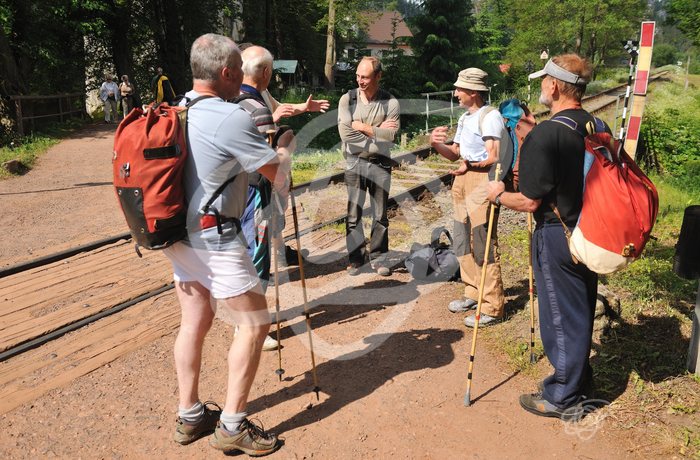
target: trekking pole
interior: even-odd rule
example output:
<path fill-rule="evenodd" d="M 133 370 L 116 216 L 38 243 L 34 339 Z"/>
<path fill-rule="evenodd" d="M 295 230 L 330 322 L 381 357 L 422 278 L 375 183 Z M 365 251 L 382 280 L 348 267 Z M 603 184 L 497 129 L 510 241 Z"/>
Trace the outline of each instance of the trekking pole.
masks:
<path fill-rule="evenodd" d="M 485 251 L 480 281 L 478 301 L 475 316 L 475 322 L 473 330 L 472 342 L 469 361 L 467 388 L 464 400 L 464 405 L 468 407 L 471 405 L 470 394 L 472 381 L 473 367 L 476 348 L 476 342 L 482 304 L 483 300 L 483 292 L 485 283 L 490 245 L 496 206 L 495 204 L 490 204 L 490 212 L 489 216 Z M 495 178 L 497 181 L 500 177 L 501 167 L 500 163 L 496 165 Z"/>
<path fill-rule="evenodd" d="M 533 276 L 532 253 L 533 218 L 532 213 L 528 213 L 527 220 L 528 218 L 528 261 L 529 283 L 529 296 L 530 318 L 530 363 L 533 364 L 537 361 L 534 354 L 534 284 Z"/>
<path fill-rule="evenodd" d="M 306 287 L 302 251 L 300 240 L 299 229 L 296 207 L 294 194 L 292 190 L 293 184 L 291 170 L 289 176 L 290 195 L 295 236 L 297 248 L 297 255 L 304 302 L 304 312 L 309 342 L 313 382 L 314 386 L 313 391 L 316 393 L 317 401 L 320 400 L 319 395 L 320 389 L 317 376 L 316 369 L 315 357 L 313 349 L 313 342 L 310 318 L 308 308 L 307 292 Z"/>
<path fill-rule="evenodd" d="M 274 254 L 274 273 L 275 295 L 276 327 L 276 339 L 278 344 L 277 348 L 278 354 L 278 368 L 275 372 L 278 376 L 280 382 L 285 371 L 282 367 L 280 321 L 279 281 L 278 254 L 274 247 L 269 251 Z M 277 228 L 277 214 L 272 210 L 271 228 L 268 236 L 270 240 L 270 244 L 274 246 L 274 241 L 277 240 L 273 237 L 273 233 Z M 275 130 L 268 130 L 267 132 L 269 144 L 272 148 Z M 269 204 L 271 207 L 272 203 Z"/>
<path fill-rule="evenodd" d="M 282 366 L 281 344 L 280 321 L 279 280 L 278 257 L 278 253 L 273 247 L 271 251 L 274 255 L 274 273 L 275 295 L 276 326 L 276 339 L 278 343 L 277 349 L 278 353 L 278 368 L 275 372 L 278 376 L 280 383 L 282 380 L 282 376 L 285 372 Z M 272 230 L 277 229 L 277 217 L 273 210 L 272 219 Z M 269 235 L 271 244 L 273 240 L 272 231 Z"/>

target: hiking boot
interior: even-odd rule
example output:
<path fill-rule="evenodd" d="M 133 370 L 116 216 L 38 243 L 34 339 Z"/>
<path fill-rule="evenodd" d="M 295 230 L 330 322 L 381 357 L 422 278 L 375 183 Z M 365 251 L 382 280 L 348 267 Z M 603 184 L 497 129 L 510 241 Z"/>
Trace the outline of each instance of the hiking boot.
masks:
<path fill-rule="evenodd" d="M 216 403 L 209 401 L 204 403 L 204 412 L 199 422 L 193 423 L 188 422 L 178 417 L 176 423 L 176 428 L 174 436 L 174 441 L 182 445 L 186 445 L 214 432 L 222 410 Z M 215 407 L 217 409 L 211 409 L 207 406 Z"/>
<path fill-rule="evenodd" d="M 595 395 L 595 386 L 593 382 L 594 381 L 590 381 L 584 385 L 582 389 L 582 399 L 594 399 Z M 542 396 L 544 389 L 544 380 L 538 382 L 537 387 L 537 391 L 535 394 Z"/>
<path fill-rule="evenodd" d="M 361 264 L 353 262 L 348 265 L 347 269 L 347 273 L 351 276 L 356 276 L 360 274 L 362 270 L 362 268 Z"/>
<path fill-rule="evenodd" d="M 389 276 L 391 275 L 391 271 L 389 267 L 383 266 L 378 266 L 376 269 L 377 274 L 378 274 L 381 276 Z"/>
<path fill-rule="evenodd" d="M 462 312 L 466 312 L 472 309 L 476 308 L 477 304 L 476 300 L 469 298 L 461 298 L 463 299 L 452 300 L 448 305 L 448 310 L 454 313 Z"/>
<path fill-rule="evenodd" d="M 529 412 L 539 416 L 558 418 L 566 421 L 569 420 L 580 420 L 584 414 L 583 406 L 579 403 L 575 404 L 565 409 L 561 409 L 546 400 L 540 394 L 534 393 L 536 394 L 524 394 L 520 396 L 519 401 L 522 408 Z"/>
<path fill-rule="evenodd" d="M 493 317 L 486 314 L 482 313 L 479 322 L 479 326 L 487 326 L 495 324 L 499 322 L 502 318 Z M 476 321 L 475 316 L 469 316 L 465 318 L 464 322 L 465 326 L 474 328 Z"/>
<path fill-rule="evenodd" d="M 391 271 L 389 267 L 383 262 L 377 262 L 371 264 L 372 269 L 376 271 L 380 276 L 389 276 L 391 275 Z"/>
<path fill-rule="evenodd" d="M 279 346 L 279 342 L 271 336 L 268 334 L 265 338 L 262 348 L 262 351 L 271 351 L 276 350 Z"/>
<path fill-rule="evenodd" d="M 287 266 L 296 266 L 299 264 L 298 255 L 298 251 L 290 246 L 285 245 L 284 256 L 285 261 Z M 302 249 L 301 254 L 303 258 L 308 257 L 309 251 L 305 249 Z"/>
<path fill-rule="evenodd" d="M 275 434 L 265 432 L 263 428 L 254 424 L 246 418 L 239 427 L 240 432 L 234 434 L 225 429 L 222 423 L 218 424 L 214 433 L 209 442 L 212 447 L 227 453 L 235 451 L 241 451 L 253 457 L 262 456 L 272 453 L 277 450 L 280 446 L 279 440 Z"/>

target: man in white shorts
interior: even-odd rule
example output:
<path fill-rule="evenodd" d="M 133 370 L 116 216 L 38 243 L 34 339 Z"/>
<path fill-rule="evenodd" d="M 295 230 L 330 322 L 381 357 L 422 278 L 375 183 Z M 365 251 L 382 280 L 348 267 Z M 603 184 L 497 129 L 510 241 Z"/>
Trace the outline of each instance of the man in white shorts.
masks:
<path fill-rule="evenodd" d="M 476 307 L 486 242 L 489 204 L 486 197 L 489 169 L 498 160 L 502 141 L 508 142 L 503 120 L 498 110 L 486 104 L 488 89 L 486 85 L 487 73 L 477 67 L 461 70 L 455 83 L 454 95 L 467 111 L 460 117 L 453 144 L 447 146 L 447 127 L 436 127 L 431 134 L 431 146 L 444 157 L 452 161 L 461 161 L 460 168 L 452 172 L 455 176 L 452 187 L 453 206 L 455 215 L 454 230 L 455 251 L 460 261 L 461 278 L 465 285 L 465 297 L 450 302 L 448 309 L 453 312 L 465 312 Z M 497 214 L 496 214 L 490 247 L 479 325 L 492 325 L 503 317 L 504 297 L 496 233 Z M 467 316 L 464 321 L 466 326 L 474 328 L 475 316 Z"/>
<path fill-rule="evenodd" d="M 277 152 L 271 149 L 259 134 L 247 112 L 237 105 L 226 102 L 238 95 L 242 79 L 240 51 L 231 39 L 217 34 L 205 34 L 193 42 L 190 58 L 194 87 L 185 95 L 190 101 L 205 96 L 188 110 L 188 135 L 190 154 L 187 160 L 184 179 L 188 204 L 188 237 L 163 251 L 173 264 L 176 290 L 182 312 L 180 329 L 174 347 L 179 393 L 179 409 L 174 441 L 186 445 L 213 432 L 210 443 L 214 448 L 227 452 L 240 451 L 257 456 L 271 453 L 279 447 L 278 438 L 247 420 L 246 403 L 259 363 L 262 345 L 269 329 L 269 314 L 259 281 L 240 232 L 240 218 L 246 205 L 248 172 L 258 171 L 272 182 L 274 187 L 286 198 L 287 180 L 294 143 L 291 131 L 281 137 Z M 228 383 L 226 401 L 222 411 L 201 404 L 198 388 L 204 338 L 211 328 L 217 304 L 240 329 L 228 352 Z M 223 190 L 208 210 L 205 204 L 225 184 Z"/>

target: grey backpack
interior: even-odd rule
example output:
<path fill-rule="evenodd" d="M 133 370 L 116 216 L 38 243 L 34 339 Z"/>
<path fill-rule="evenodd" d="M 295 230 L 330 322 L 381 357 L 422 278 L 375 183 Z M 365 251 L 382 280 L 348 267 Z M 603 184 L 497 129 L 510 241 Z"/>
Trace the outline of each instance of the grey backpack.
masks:
<path fill-rule="evenodd" d="M 450 233 L 445 227 L 441 226 L 436 228 L 432 231 L 430 244 L 426 245 L 418 243 L 414 243 L 407 258 L 404 263 L 409 273 L 417 280 L 432 281 L 446 281 L 458 279 L 460 267 L 459 262 L 452 248 L 452 239 Z M 444 232 L 450 244 L 441 243 L 440 238 Z"/>

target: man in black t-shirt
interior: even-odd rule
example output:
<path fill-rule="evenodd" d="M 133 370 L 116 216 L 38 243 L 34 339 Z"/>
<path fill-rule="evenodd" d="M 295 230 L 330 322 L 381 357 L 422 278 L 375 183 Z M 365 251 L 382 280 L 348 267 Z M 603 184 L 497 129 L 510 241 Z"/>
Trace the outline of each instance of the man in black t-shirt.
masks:
<path fill-rule="evenodd" d="M 552 58 L 541 71 L 530 75 L 530 79 L 542 77 L 540 102 L 550 108 L 553 118 L 536 126 L 522 144 L 520 163 L 520 193 L 504 192 L 503 182 L 490 182 L 488 199 L 498 205 L 504 205 L 515 210 L 535 213 L 536 226 L 533 236 L 532 262 L 537 288 L 541 337 L 546 355 L 554 369 L 554 373 L 543 380 L 535 394 L 525 394 L 520 397 L 520 405 L 529 412 L 542 416 L 575 418 L 583 415 L 582 400 L 592 397 L 593 375 L 589 360 L 593 322 L 597 290 L 597 275 L 582 264 L 573 261 L 563 227 L 553 209 L 558 209 L 562 219 L 570 229 L 575 226 L 582 208 L 583 190 L 584 138 L 585 126 L 595 119 L 581 107 L 581 100 L 591 75 L 591 67 L 588 61 L 575 54 L 566 54 Z"/>

